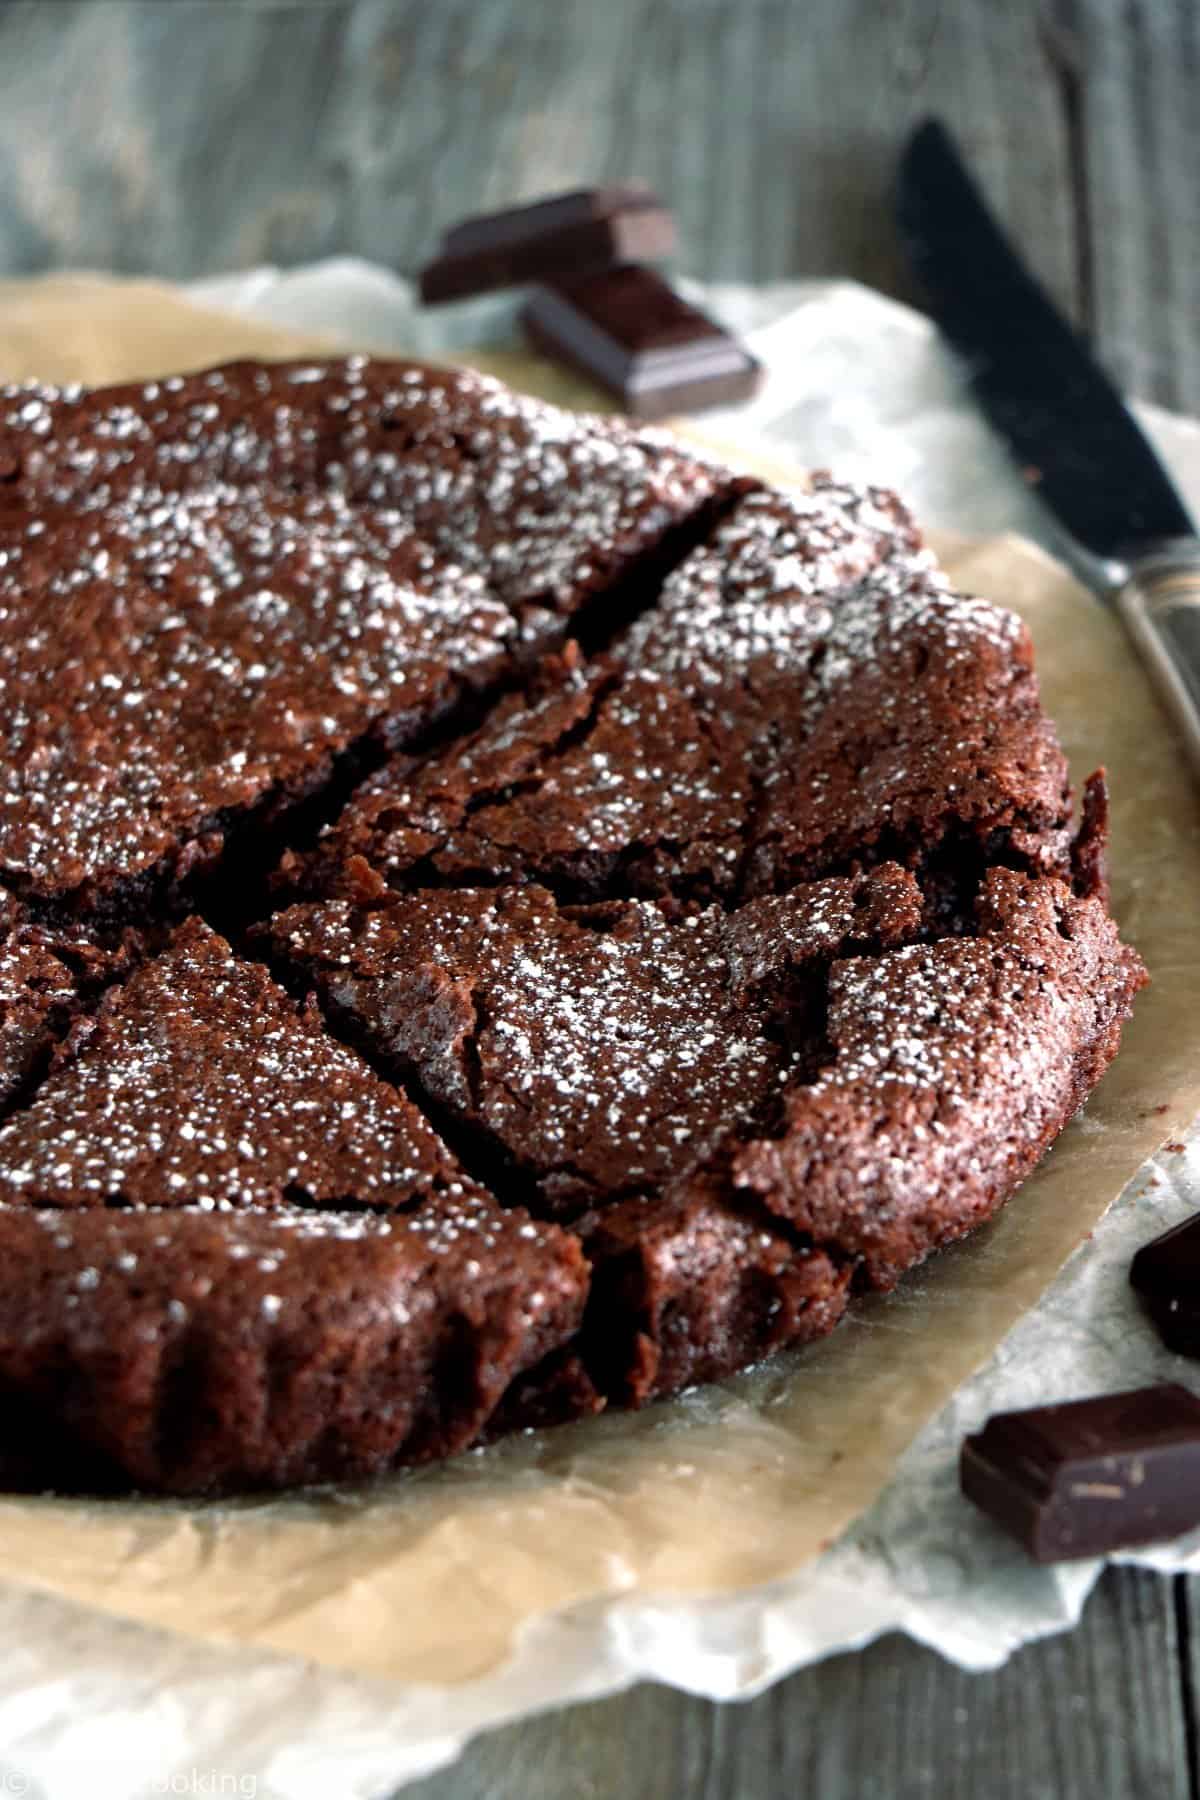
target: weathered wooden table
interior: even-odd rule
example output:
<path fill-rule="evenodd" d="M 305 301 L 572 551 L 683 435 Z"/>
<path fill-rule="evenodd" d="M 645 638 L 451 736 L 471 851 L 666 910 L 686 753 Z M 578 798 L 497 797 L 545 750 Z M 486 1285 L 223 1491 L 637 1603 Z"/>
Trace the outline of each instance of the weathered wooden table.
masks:
<path fill-rule="evenodd" d="M 957 129 L 990 193 L 1039 271 L 1134 393 L 1200 413 L 1200 8 L 1195 0 L 632 0 L 140 0 L 7 0 L 0 8 L 0 274 L 79 265 L 177 276 L 352 251 L 411 270 L 441 225 L 470 210 L 597 178 L 644 177 L 670 197 L 681 219 L 684 267 L 698 275 L 751 279 L 843 273 L 906 294 L 886 200 L 898 143 L 917 117 L 936 109 Z M 720 1707 L 652 1687 L 507 1730 L 475 1744 L 457 1768 L 408 1791 L 422 1800 L 670 1799 L 817 1794 L 828 1800 L 1116 1800 L 1200 1800 L 1194 1624 L 1200 1585 L 1116 1572 L 1101 1582 L 1079 1630 L 1023 1651 L 999 1674 L 970 1678 L 899 1638 L 802 1672 L 750 1704 Z"/>

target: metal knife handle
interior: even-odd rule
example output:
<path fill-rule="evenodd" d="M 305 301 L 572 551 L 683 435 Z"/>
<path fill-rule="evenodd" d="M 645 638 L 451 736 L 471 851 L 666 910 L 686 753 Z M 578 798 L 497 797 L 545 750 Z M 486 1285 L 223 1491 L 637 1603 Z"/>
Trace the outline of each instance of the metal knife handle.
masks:
<path fill-rule="evenodd" d="M 1158 687 L 1164 701 L 1180 729 L 1195 767 L 1200 774 L 1200 538 L 1170 539 L 1141 556 L 1131 565 L 1128 578 L 1116 595 L 1117 606 Z"/>

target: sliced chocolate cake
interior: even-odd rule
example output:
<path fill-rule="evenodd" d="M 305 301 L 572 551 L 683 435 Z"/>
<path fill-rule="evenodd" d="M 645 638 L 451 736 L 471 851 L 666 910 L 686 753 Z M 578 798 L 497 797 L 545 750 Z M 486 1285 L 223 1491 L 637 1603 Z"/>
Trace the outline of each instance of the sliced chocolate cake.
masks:
<path fill-rule="evenodd" d="M 421 759 L 399 758 L 369 778 L 318 847 L 307 882 L 333 890 L 346 877 L 404 887 L 423 880 L 540 880 L 573 899 L 630 893 L 734 899 L 891 857 L 959 886 L 996 859 L 1063 874 L 1069 869 L 1070 805 L 1065 759 L 1040 708 L 1028 632 L 1012 612 L 952 592 L 893 495 L 845 489 L 821 477 L 807 496 L 751 495 L 666 579 L 659 599 L 596 662 L 558 666 L 553 682 L 495 711 L 470 741 Z"/>
<path fill-rule="evenodd" d="M 497 1204 L 468 1179 L 418 1111 L 210 929 L 194 918 L 179 927 L 168 949 L 107 994 L 93 1018 L 77 1024 L 34 1100 L 0 1129 L 0 1389 L 7 1417 L 0 1471 L 8 1480 L 133 1483 L 187 1493 L 333 1479 L 448 1454 L 473 1442 L 512 1380 L 569 1340 L 581 1321 L 587 1265 L 571 1237 Z"/>
<path fill-rule="evenodd" d="M 1077 825 L 1062 752 L 1040 705 L 1027 632 L 1011 612 L 951 590 L 895 496 L 815 477 L 807 490 L 772 491 L 650 431 L 560 412 L 477 375 L 354 358 L 328 364 L 250 365 L 97 393 L 26 388 L 0 393 L 0 1260 L 0 1479 L 12 1486 L 220 1493 L 373 1475 L 526 1428 L 649 1401 L 831 1331 L 858 1288 L 890 1288 L 921 1257 L 987 1219 L 1019 1185 L 1103 1073 L 1144 972 L 1106 912 L 1104 781 L 1091 779 Z"/>

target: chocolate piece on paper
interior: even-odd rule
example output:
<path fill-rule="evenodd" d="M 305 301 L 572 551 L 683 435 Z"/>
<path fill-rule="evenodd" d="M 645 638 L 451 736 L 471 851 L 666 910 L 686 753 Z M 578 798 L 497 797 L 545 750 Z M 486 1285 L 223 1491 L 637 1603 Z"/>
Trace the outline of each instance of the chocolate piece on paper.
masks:
<path fill-rule="evenodd" d="M 1200 1359 L 1200 1212 L 1142 1247 L 1135 1255 L 1130 1270 L 1130 1282 L 1140 1296 L 1166 1347 L 1174 1352 Z"/>
<path fill-rule="evenodd" d="M 626 412 L 644 419 L 740 402 L 751 397 L 761 381 L 761 366 L 732 335 L 689 303 L 654 270 L 628 264 L 536 290 L 523 311 L 522 322 L 534 345 L 552 358 L 569 363 L 617 396 Z"/>
<path fill-rule="evenodd" d="M 529 282 L 569 278 L 585 270 L 623 262 L 664 258 L 674 253 L 676 240 L 673 216 L 654 193 L 640 185 L 579 190 L 499 212 L 469 219 L 445 232 L 437 255 L 419 274 L 419 290 L 423 303 L 435 304 Z"/>
<path fill-rule="evenodd" d="M 964 1440 L 960 1466 L 962 1492 L 1020 1542 L 1034 1559 L 1043 1562 L 1098 1556 L 1114 1549 L 1174 1538 L 1200 1524 L 1200 1399 L 1179 1384 L 1162 1385 L 992 1416 L 981 1432 Z"/>

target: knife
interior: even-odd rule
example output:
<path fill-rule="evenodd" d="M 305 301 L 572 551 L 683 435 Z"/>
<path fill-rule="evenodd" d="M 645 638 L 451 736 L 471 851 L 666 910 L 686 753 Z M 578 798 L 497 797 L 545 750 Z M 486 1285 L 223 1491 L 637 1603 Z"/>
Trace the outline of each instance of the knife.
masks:
<path fill-rule="evenodd" d="M 994 219 L 943 125 L 931 119 L 917 128 L 905 147 L 898 172 L 897 215 L 911 265 L 944 337 L 966 360 L 969 388 L 1036 492 L 1071 538 L 1090 585 L 1115 604 L 1181 730 L 1196 768 L 1200 773 L 1200 539 L 1188 510 L 1115 386 L 1023 262 Z"/>

